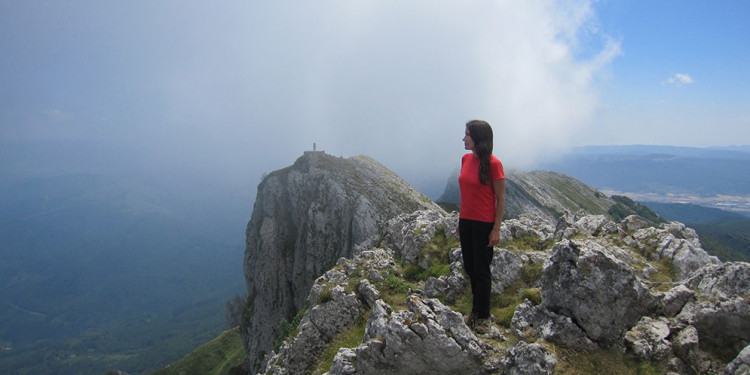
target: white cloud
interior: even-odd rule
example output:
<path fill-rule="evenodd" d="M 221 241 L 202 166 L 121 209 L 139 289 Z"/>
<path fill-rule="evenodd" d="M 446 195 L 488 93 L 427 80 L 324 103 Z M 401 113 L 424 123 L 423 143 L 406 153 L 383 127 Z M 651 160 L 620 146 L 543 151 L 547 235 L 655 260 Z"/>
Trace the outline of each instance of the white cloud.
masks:
<path fill-rule="evenodd" d="M 36 90 L 65 101 L 49 103 L 47 108 L 66 108 L 76 116 L 70 125 L 84 124 L 142 154 L 155 164 L 162 159 L 188 165 L 240 165 L 234 173 L 245 173 L 245 164 L 257 163 L 264 172 L 286 165 L 314 143 L 334 155 L 368 154 L 399 173 L 444 174 L 460 162 L 464 122 L 476 118 L 488 120 L 496 131 L 495 153 L 510 166 L 522 168 L 541 157 L 561 150 L 589 127 L 600 104 L 599 84 L 611 61 L 621 54 L 619 42 L 600 34 L 591 1 L 426 1 L 367 0 L 352 2 L 321 0 L 288 5 L 283 2 L 224 2 L 218 7 L 177 1 L 96 3 L 86 10 L 61 6 L 41 21 L 19 20 L 18 25 L 49 25 L 44 40 L 50 45 L 67 43 L 62 60 L 78 61 L 77 55 L 89 56 L 78 64 L 60 64 L 57 71 L 31 71 L 28 77 L 51 76 L 43 82 L 60 82 L 60 86 Z M 37 46 L 34 40 L 18 40 L 19 47 Z M 46 66 L 32 61 L 23 66 Z M 59 77 L 87 77 L 83 81 Z M 58 26 L 70 24 L 83 26 L 74 28 Z M 67 17 L 53 16 L 68 11 Z M 108 122 L 94 122 L 105 116 Z M 52 112 L 52 118 L 65 114 Z"/>
<path fill-rule="evenodd" d="M 593 39 L 595 15 L 588 1 L 552 2 L 510 2 L 476 1 L 465 3 L 376 1 L 363 4 L 358 2 L 328 9 L 314 7 L 302 18 L 288 18 L 277 24 L 296 26 L 297 31 L 269 35 L 272 44 L 259 47 L 272 60 L 288 63 L 296 78 L 283 85 L 289 72 L 266 70 L 263 76 L 275 85 L 264 93 L 278 92 L 296 112 L 295 121 L 307 125 L 295 134 L 318 138 L 319 144 L 347 155 L 365 152 L 392 167 L 419 169 L 433 167 L 429 160 L 440 166 L 459 159 L 455 156 L 463 152 L 460 141 L 465 121 L 475 118 L 488 119 L 496 131 L 496 154 L 514 166 L 525 167 L 536 159 L 565 148 L 576 134 L 585 130 L 599 104 L 597 80 L 613 59 L 621 53 L 619 43 L 605 36 Z M 602 42 L 599 48 L 581 44 L 584 37 Z M 279 44 L 289 48 L 279 51 Z"/>
<path fill-rule="evenodd" d="M 693 80 L 691 76 L 687 74 L 676 73 L 675 75 L 669 78 L 666 82 L 669 84 L 676 85 L 678 86 L 692 84 Z"/>

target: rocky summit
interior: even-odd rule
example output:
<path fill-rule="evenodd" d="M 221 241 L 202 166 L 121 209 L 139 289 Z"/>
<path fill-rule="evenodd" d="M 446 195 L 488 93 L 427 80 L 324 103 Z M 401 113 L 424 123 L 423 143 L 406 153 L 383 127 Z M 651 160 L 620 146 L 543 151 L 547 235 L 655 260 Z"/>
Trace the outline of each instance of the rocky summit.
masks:
<path fill-rule="evenodd" d="M 272 349 L 281 319 L 289 319 L 306 304 L 306 296 L 315 279 L 335 264 L 340 257 L 350 258 L 376 245 L 388 220 L 401 214 L 423 209 L 441 210 L 438 206 L 385 167 L 368 157 L 360 156 L 345 159 L 314 151 L 305 153 L 291 166 L 268 174 L 259 185 L 251 219 L 247 227 L 244 266 L 248 295 L 247 304 L 242 315 L 241 330 L 248 354 L 250 368 L 257 368 L 265 355 Z"/>
<path fill-rule="evenodd" d="M 463 316 L 470 311 L 471 296 L 455 233 L 457 216 L 435 206 L 377 163 L 367 158 L 340 159 L 324 155 L 305 155 L 291 167 L 271 174 L 261 183 L 250 225 L 245 263 L 249 296 L 242 327 L 253 374 L 583 374 L 587 373 L 748 374 L 750 364 L 750 263 L 722 262 L 704 251 L 694 231 L 677 222 L 656 224 L 634 215 L 619 220 L 582 210 L 571 212 L 562 205 L 505 220 L 501 232 L 502 242 L 494 249 L 492 310 L 494 321 L 488 334 L 477 335 L 464 322 Z M 293 329 L 279 330 L 280 322 L 288 324 L 297 316 Z"/>

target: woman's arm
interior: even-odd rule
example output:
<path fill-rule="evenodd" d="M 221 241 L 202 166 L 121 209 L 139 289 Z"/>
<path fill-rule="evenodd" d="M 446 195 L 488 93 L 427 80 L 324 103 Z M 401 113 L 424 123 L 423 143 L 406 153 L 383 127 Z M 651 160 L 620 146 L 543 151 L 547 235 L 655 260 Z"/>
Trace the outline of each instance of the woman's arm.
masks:
<path fill-rule="evenodd" d="M 494 247 L 496 245 L 500 242 L 500 230 L 504 214 L 505 206 L 505 179 L 501 178 L 493 182 L 493 189 L 495 194 L 496 204 L 496 209 L 494 225 L 490 233 L 488 246 Z"/>

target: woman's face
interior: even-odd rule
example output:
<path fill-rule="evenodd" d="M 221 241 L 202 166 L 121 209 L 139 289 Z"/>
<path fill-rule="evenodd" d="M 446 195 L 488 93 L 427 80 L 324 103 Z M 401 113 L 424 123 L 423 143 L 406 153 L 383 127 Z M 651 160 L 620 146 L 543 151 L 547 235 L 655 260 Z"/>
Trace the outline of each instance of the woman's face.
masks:
<path fill-rule="evenodd" d="M 469 150 L 474 151 L 475 146 L 470 134 L 468 127 L 465 130 L 465 135 L 463 139 L 465 150 Z"/>

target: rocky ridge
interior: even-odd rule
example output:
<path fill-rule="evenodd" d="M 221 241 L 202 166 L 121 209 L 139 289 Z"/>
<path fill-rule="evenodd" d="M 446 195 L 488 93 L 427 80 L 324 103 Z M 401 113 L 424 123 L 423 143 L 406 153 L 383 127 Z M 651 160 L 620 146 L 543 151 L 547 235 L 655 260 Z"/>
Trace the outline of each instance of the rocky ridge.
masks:
<path fill-rule="evenodd" d="M 497 319 L 489 335 L 477 336 L 462 322 L 469 294 L 454 230 L 458 217 L 448 214 L 372 159 L 361 157 L 342 159 L 319 153 L 307 153 L 292 166 L 272 173 L 260 184 L 252 218 L 248 225 L 245 270 L 249 295 L 240 326 L 248 353 L 248 367 L 263 374 L 380 374 L 503 373 L 514 374 L 577 373 L 570 353 L 622 353 L 663 372 L 744 374 L 748 369 L 750 306 L 750 266 L 746 263 L 723 263 L 703 250 L 695 232 L 679 223 L 654 225 L 634 215 L 617 222 L 603 215 L 613 200 L 567 176 L 538 172 L 516 184 L 515 214 L 503 223 L 500 246 L 495 249 L 493 264 L 493 313 Z M 279 322 L 300 315 L 299 326 L 274 349 L 273 344 L 282 332 Z"/>
<path fill-rule="evenodd" d="M 498 319 L 488 335 L 477 336 L 465 324 L 455 302 L 468 292 L 458 247 L 447 248 L 449 268 L 448 274 L 408 283 L 409 290 L 394 294 L 394 284 L 406 276 L 409 265 L 427 265 L 425 249 L 440 236 L 451 238 L 456 216 L 430 210 L 406 214 L 389 221 L 383 243 L 350 259 L 340 258 L 337 265 L 316 280 L 306 300 L 310 307 L 299 324 L 299 333 L 287 339 L 277 352 L 272 354 L 260 374 L 326 373 L 331 374 L 492 374 L 550 374 L 567 369 L 562 364 L 568 351 L 620 351 L 665 373 L 680 374 L 705 373 L 746 374 L 750 366 L 747 353 L 750 340 L 750 264 L 739 262 L 723 263 L 703 251 L 692 230 L 674 222 L 651 228 L 634 215 L 620 222 L 581 212 L 563 217 L 556 225 L 538 218 L 507 219 L 502 228 L 503 243 L 495 249 L 493 264 L 493 294 L 505 296 L 521 285 L 527 289 L 517 293 L 532 296 L 535 289 L 541 298 L 528 298 L 512 307 L 511 320 L 502 322 L 497 309 L 492 310 Z M 338 348 L 330 364 L 317 358 L 340 337 L 353 332 L 354 345 Z M 536 278 L 528 278 L 528 270 L 543 265 Z M 365 327 L 359 334 L 352 327 Z M 517 283 L 525 277 L 528 283 Z"/>
<path fill-rule="evenodd" d="M 506 218 L 517 218 L 521 216 L 544 218 L 548 221 L 554 221 L 565 212 L 576 212 L 582 209 L 591 214 L 605 214 L 615 204 L 614 200 L 580 181 L 566 175 L 554 172 L 537 170 L 528 172 L 512 169 L 506 169 Z M 455 171 L 446 185 L 444 192 L 437 202 L 459 205 L 458 171 Z"/>

